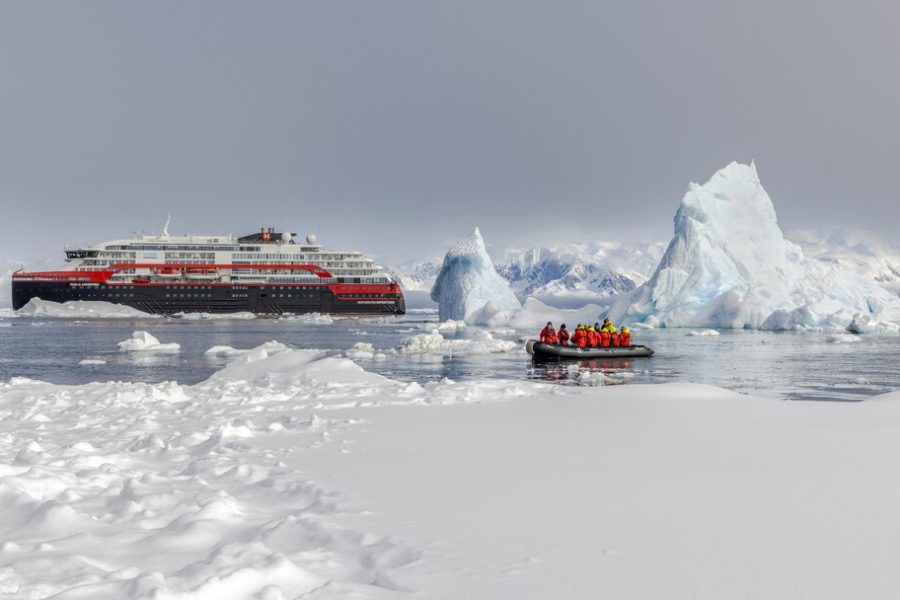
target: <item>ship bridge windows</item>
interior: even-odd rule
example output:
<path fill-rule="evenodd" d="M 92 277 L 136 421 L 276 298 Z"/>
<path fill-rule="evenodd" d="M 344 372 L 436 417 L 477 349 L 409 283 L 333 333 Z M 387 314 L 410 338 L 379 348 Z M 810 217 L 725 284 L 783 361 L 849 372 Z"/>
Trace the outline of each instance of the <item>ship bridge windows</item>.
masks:
<path fill-rule="evenodd" d="M 67 259 L 79 259 L 96 257 L 99 251 L 98 250 L 78 249 L 73 249 L 71 250 L 66 250 L 65 252 Z"/>

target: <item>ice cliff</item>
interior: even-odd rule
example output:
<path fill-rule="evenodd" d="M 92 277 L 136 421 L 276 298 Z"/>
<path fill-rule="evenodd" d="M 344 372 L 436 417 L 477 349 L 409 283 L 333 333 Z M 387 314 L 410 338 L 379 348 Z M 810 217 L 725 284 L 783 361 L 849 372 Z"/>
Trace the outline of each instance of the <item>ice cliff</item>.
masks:
<path fill-rule="evenodd" d="M 642 322 L 671 327 L 696 327 L 793 329 L 823 325 L 846 326 L 857 313 L 890 320 L 900 319 L 900 299 L 876 284 L 835 264 L 806 260 L 800 247 L 786 240 L 778 224 L 773 203 L 761 184 L 754 164 L 744 165 L 733 162 L 719 171 L 705 185 L 691 184 L 675 216 L 674 236 L 656 270 L 647 282 L 615 303 L 608 313 L 612 320 Z"/>
<path fill-rule="evenodd" d="M 431 292 L 431 299 L 439 304 L 439 316 L 442 322 L 449 319 L 471 323 L 485 322 L 498 313 L 520 309 L 521 305 L 508 284 L 496 271 L 492 261 L 486 250 L 480 231 L 476 228 L 472 234 L 452 245 L 446 254 Z"/>

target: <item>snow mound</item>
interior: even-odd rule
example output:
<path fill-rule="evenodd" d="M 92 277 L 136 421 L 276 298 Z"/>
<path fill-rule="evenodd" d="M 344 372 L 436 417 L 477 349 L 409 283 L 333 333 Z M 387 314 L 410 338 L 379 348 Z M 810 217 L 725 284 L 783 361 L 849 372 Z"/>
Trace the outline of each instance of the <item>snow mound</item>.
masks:
<path fill-rule="evenodd" d="M 703 330 L 694 330 L 690 331 L 685 335 L 692 337 L 712 337 L 719 336 L 720 332 L 716 330 L 712 329 L 707 329 Z"/>
<path fill-rule="evenodd" d="M 687 327 L 794 329 L 841 321 L 845 327 L 854 311 L 894 321 L 900 319 L 900 299 L 876 284 L 835 264 L 806 260 L 799 246 L 787 241 L 778 225 L 774 205 L 760 182 L 755 165 L 732 163 L 718 171 L 705 185 L 691 184 L 675 216 L 674 236 L 656 270 L 648 282 L 615 303 L 608 313 L 614 321 L 655 319 L 661 327 Z"/>
<path fill-rule="evenodd" d="M 522 307 L 509 285 L 496 271 L 492 261 L 486 250 L 480 231 L 476 228 L 473 234 L 459 241 L 450 247 L 444 259 L 439 273 L 431 291 L 431 299 L 439 304 L 439 317 L 441 321 L 451 320 L 469 323 L 485 323 L 492 317 L 498 313 L 517 310 Z"/>
<path fill-rule="evenodd" d="M 470 337 L 461 339 L 447 339 L 436 329 L 430 333 L 414 335 L 403 339 L 399 350 L 402 354 L 439 355 L 468 354 L 484 354 L 512 352 L 517 349 L 518 343 L 508 340 L 496 339 L 490 332 L 483 330 L 475 330 Z"/>
<path fill-rule="evenodd" d="M 16 312 L 19 316 L 49 318 L 100 318 L 104 319 L 123 318 L 159 318 L 159 315 L 152 315 L 128 306 L 99 301 L 70 301 L 63 303 L 48 301 L 33 297 L 28 303 Z"/>
<path fill-rule="evenodd" d="M 162 343 L 147 331 L 136 331 L 132 333 L 132 338 L 118 343 L 119 350 L 123 352 L 142 352 L 165 353 L 176 353 L 180 352 L 180 345 L 177 343 Z"/>

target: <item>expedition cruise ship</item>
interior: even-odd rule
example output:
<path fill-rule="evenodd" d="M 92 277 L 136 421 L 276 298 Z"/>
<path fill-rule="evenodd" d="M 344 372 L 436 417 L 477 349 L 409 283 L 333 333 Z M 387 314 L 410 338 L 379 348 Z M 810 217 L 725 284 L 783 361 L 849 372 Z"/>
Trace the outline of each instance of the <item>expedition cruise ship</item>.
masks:
<path fill-rule="evenodd" d="M 296 234 L 263 228 L 257 233 L 236 238 L 232 236 L 169 236 L 168 224 L 162 235 L 112 241 L 97 245 L 66 250 L 67 267 L 57 271 L 36 272 L 16 271 L 12 277 L 12 304 L 16 310 L 35 298 L 57 302 L 80 300 L 102 301 L 130 306 L 148 313 L 167 314 L 182 312 L 229 312 L 248 311 L 264 314 L 305 313 L 315 312 L 335 314 L 404 314 L 405 299 L 397 282 L 372 259 L 358 252 L 326 250 L 310 234 L 302 244 L 295 240 Z"/>

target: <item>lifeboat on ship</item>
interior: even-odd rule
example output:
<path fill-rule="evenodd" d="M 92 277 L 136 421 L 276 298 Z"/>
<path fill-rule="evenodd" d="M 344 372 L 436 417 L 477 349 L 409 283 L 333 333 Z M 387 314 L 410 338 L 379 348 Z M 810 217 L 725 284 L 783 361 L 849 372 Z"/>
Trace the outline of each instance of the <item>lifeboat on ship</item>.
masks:
<path fill-rule="evenodd" d="M 185 278 L 190 280 L 209 281 L 213 281 L 219 278 L 218 270 L 214 268 L 203 268 L 195 267 L 193 268 L 186 268 L 184 272 Z"/>
<path fill-rule="evenodd" d="M 162 279 L 173 279 L 181 277 L 181 270 L 173 267 L 162 267 L 154 271 L 154 274 L 158 277 Z"/>
<path fill-rule="evenodd" d="M 151 280 L 150 276 L 139 276 L 132 279 L 132 283 L 136 285 L 146 285 L 150 284 Z"/>

